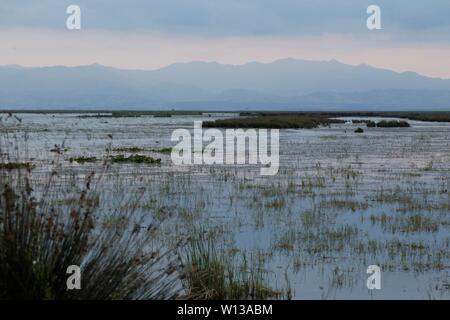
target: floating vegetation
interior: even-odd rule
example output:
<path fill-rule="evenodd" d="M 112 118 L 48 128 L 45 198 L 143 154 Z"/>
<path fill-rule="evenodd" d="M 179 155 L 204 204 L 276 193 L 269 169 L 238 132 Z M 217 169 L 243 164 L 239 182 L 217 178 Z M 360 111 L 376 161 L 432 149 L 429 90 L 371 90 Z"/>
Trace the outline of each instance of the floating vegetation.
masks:
<path fill-rule="evenodd" d="M 88 163 L 92 163 L 97 161 L 97 158 L 94 156 L 82 156 L 80 157 L 74 158 L 70 158 L 69 160 L 70 162 L 74 162 L 74 161 L 80 164 Z"/>
<path fill-rule="evenodd" d="M 29 170 L 33 169 L 34 166 L 30 163 L 13 163 L 9 162 L 11 163 L 0 163 L 0 170 L 8 170 L 25 169 Z"/>
<path fill-rule="evenodd" d="M 151 149 L 152 153 L 153 152 L 164 154 L 171 154 L 172 150 L 172 148 L 163 148 L 159 149 Z"/>
<path fill-rule="evenodd" d="M 132 153 L 144 151 L 144 149 L 139 147 L 120 147 L 118 148 L 114 148 L 113 151 L 116 152 L 127 152 Z"/>
<path fill-rule="evenodd" d="M 127 163 L 146 164 L 159 164 L 161 163 L 161 159 L 156 159 L 148 156 L 136 154 L 127 157 L 124 155 L 119 155 L 111 156 L 110 160 L 114 163 Z"/>

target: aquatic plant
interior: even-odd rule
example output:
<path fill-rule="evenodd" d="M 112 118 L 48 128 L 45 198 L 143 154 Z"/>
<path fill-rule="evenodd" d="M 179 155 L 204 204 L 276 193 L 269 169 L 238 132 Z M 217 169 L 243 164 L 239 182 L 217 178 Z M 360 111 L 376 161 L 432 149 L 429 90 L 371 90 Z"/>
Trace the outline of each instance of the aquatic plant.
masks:
<path fill-rule="evenodd" d="M 176 249 L 155 240 L 163 221 L 143 217 L 135 213 L 136 204 L 131 203 L 126 206 L 129 210 L 118 209 L 112 210 L 101 201 L 101 181 L 93 171 L 85 178 L 81 190 L 77 188 L 71 192 L 78 201 L 67 203 L 57 203 L 61 193 L 62 170 L 56 165 L 51 171 L 43 188 L 36 185 L 28 165 L 25 170 L 0 171 L 0 263 L 0 299 L 168 299 L 177 297 L 182 294 L 180 265 Z M 67 290 L 68 267 L 74 265 L 79 266 L 81 270 L 81 290 Z M 0 154 L 11 154 L 6 149 L 11 144 L 0 136 Z M 0 164 L 5 165 L 3 155 L 0 159 Z"/>
<path fill-rule="evenodd" d="M 113 151 L 116 152 L 128 152 L 132 153 L 139 152 L 143 151 L 145 149 L 138 147 L 120 147 L 118 148 L 114 148 Z"/>
<path fill-rule="evenodd" d="M 111 156 L 110 158 L 113 163 L 128 163 L 147 164 L 159 164 L 161 163 L 161 159 L 156 159 L 148 156 L 135 154 L 127 157 L 123 155 L 119 155 Z"/>
<path fill-rule="evenodd" d="M 31 163 L 27 162 L 9 162 L 5 163 L 0 163 L 0 170 L 6 170 L 25 169 L 30 170 L 34 167 L 33 166 Z"/>
<path fill-rule="evenodd" d="M 93 156 L 80 156 L 82 157 L 70 158 L 69 161 L 72 162 L 74 161 L 81 164 L 87 163 L 94 162 L 98 161 L 97 160 L 97 158 Z"/>
<path fill-rule="evenodd" d="M 163 148 L 159 149 L 151 149 L 152 153 L 153 152 L 164 154 L 171 154 L 172 150 L 172 148 Z"/>
<path fill-rule="evenodd" d="M 244 255 L 242 262 L 237 263 L 233 256 L 227 254 L 216 246 L 212 238 L 207 239 L 202 232 L 194 234 L 186 253 L 186 265 L 188 269 L 186 280 L 187 292 L 188 296 L 195 299 L 221 300 L 226 299 L 264 299 L 280 297 L 282 293 L 271 289 L 264 280 L 261 266 L 256 263 L 249 263 Z"/>
<path fill-rule="evenodd" d="M 301 129 L 299 128 L 309 129 L 316 128 L 320 126 L 327 126 L 333 123 L 343 123 L 343 120 L 333 119 L 330 118 L 325 115 L 313 115 L 309 116 L 292 114 L 280 115 L 262 115 L 258 114 L 257 116 L 245 117 L 230 119 L 221 119 L 214 121 L 208 121 L 203 124 L 204 127 L 234 128 L 266 128 L 281 129 L 286 128 Z"/>
<path fill-rule="evenodd" d="M 410 127 L 410 124 L 406 121 L 388 120 L 383 120 L 377 123 L 377 127 L 387 128 L 394 127 Z"/>

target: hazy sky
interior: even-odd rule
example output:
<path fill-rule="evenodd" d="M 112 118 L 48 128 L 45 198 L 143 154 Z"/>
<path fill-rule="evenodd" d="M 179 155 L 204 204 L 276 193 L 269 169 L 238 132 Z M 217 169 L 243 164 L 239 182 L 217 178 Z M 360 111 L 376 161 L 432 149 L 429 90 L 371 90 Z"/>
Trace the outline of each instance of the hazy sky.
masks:
<path fill-rule="evenodd" d="M 266 62 L 287 57 L 322 60 L 336 59 L 349 64 L 365 63 L 400 71 L 413 71 L 432 76 L 450 78 L 450 0 L 279 0 L 68 0 L 0 0 L 0 64 L 17 64 L 29 66 L 74 65 L 97 63 L 123 68 L 154 69 L 171 63 L 198 60 L 238 64 L 254 61 Z M 82 12 L 82 28 L 79 32 L 66 30 L 66 8 L 72 4 L 80 5 Z M 382 15 L 382 30 L 371 31 L 366 28 L 367 8 L 371 4 L 380 5 Z"/>

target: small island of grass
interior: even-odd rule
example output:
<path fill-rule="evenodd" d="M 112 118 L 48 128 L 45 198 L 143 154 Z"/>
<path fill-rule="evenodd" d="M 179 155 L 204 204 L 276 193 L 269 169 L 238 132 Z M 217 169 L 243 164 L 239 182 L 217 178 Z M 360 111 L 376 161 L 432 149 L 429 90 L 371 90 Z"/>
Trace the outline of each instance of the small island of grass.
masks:
<path fill-rule="evenodd" d="M 125 152 L 134 153 L 143 151 L 144 149 L 137 147 L 120 147 L 118 148 L 114 148 L 113 151 L 116 152 Z"/>
<path fill-rule="evenodd" d="M 119 155 L 113 156 L 111 157 L 111 161 L 114 163 L 127 163 L 148 164 L 159 164 L 161 163 L 161 159 L 156 159 L 148 156 L 135 154 L 127 157 L 123 155 Z"/>
<path fill-rule="evenodd" d="M 410 127 L 410 125 L 407 121 L 389 120 L 384 120 L 377 123 L 377 127 L 385 128 L 404 127 Z"/>
<path fill-rule="evenodd" d="M 96 162 L 97 160 L 97 158 L 93 156 L 88 157 L 84 156 L 80 156 L 82 157 L 72 158 L 70 158 L 69 161 L 72 162 L 74 161 L 80 164 Z"/>
<path fill-rule="evenodd" d="M 284 114 L 259 114 L 255 116 L 227 119 L 221 119 L 213 121 L 204 122 L 203 127 L 222 128 L 256 128 L 279 129 L 312 129 L 321 126 L 328 126 L 333 123 L 344 123 L 345 121 L 338 119 L 333 119 L 324 114 L 325 115 L 315 114 L 291 114 L 288 113 Z"/>
<path fill-rule="evenodd" d="M 24 169 L 31 170 L 34 166 L 30 163 L 21 163 L 11 162 L 9 163 L 0 163 L 0 170 L 9 170 Z"/>

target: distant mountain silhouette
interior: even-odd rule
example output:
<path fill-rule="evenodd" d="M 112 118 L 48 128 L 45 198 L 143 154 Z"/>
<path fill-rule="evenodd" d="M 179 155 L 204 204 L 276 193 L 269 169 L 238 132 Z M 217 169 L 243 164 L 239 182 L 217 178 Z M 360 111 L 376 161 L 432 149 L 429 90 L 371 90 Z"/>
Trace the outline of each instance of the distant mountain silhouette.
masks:
<path fill-rule="evenodd" d="M 87 66 L 71 67 L 60 66 L 36 68 L 27 68 L 14 65 L 0 67 L 0 109 L 30 108 L 137 109 L 183 108 L 196 109 L 271 109 L 275 110 L 288 109 L 361 109 L 393 108 L 404 109 L 450 109 L 450 80 L 426 77 L 412 72 L 399 73 L 366 65 L 353 66 L 334 61 L 312 61 L 289 59 L 285 59 L 266 64 L 254 62 L 238 66 L 203 62 L 179 63 L 153 71 L 133 70 L 122 70 L 96 64 Z"/>

